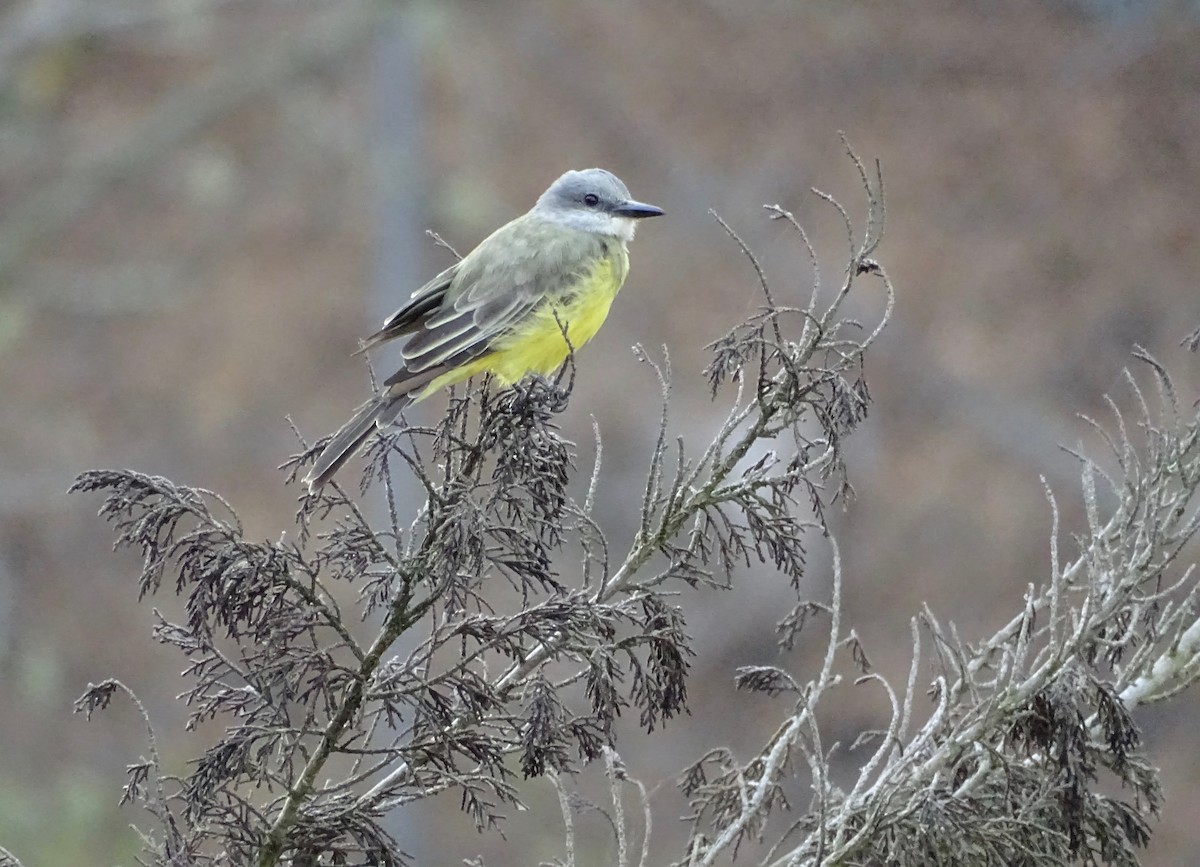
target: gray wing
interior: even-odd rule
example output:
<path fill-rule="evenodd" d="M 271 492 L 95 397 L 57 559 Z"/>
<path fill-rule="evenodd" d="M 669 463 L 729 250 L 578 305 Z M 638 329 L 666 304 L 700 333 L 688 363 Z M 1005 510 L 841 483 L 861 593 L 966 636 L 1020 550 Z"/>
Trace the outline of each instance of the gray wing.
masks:
<path fill-rule="evenodd" d="M 357 353 L 360 353 L 397 338 L 412 333 L 420 328 L 426 317 L 441 307 L 444 302 L 446 294 L 462 262 L 460 261 L 446 269 L 412 294 L 408 303 L 387 318 L 379 330 L 365 339 Z"/>
<path fill-rule="evenodd" d="M 604 252 L 605 241 L 589 234 L 548 224 L 527 214 L 494 232 L 456 266 L 437 306 L 419 314 L 416 323 L 406 320 L 403 333 L 413 334 L 401 352 L 406 365 L 386 381 L 387 385 L 403 388 L 407 383 L 428 380 L 487 352 L 497 335 L 505 334 L 547 298 L 563 295 Z M 416 297 L 405 310 L 415 307 Z"/>

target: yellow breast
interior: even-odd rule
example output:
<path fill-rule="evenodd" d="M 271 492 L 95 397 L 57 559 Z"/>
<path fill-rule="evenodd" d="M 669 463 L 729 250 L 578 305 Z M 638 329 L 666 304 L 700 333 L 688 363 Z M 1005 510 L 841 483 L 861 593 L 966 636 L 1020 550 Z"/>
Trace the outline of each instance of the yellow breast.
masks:
<path fill-rule="evenodd" d="M 548 300 L 537 308 L 525 322 L 508 337 L 498 341 L 487 368 L 504 384 L 512 384 L 530 373 L 549 374 L 562 364 L 572 347 L 578 349 L 594 336 L 605 320 L 619 287 L 611 261 L 603 261 L 573 293 L 562 299 Z"/>
<path fill-rule="evenodd" d="M 628 256 L 624 245 L 608 244 L 608 255 L 598 261 L 595 267 L 575 285 L 553 297 L 548 297 L 509 333 L 496 339 L 490 352 L 438 377 L 423 391 L 418 399 L 423 399 L 440 388 L 463 381 L 480 373 L 491 372 L 502 385 L 510 385 L 533 373 L 549 375 L 563 363 L 572 349 L 577 350 L 595 335 L 605 320 L 628 271 Z"/>
<path fill-rule="evenodd" d="M 504 385 L 515 383 L 531 373 L 548 375 L 564 362 L 572 348 L 577 350 L 595 335 L 607 317 L 612 303 L 626 276 L 627 262 L 625 251 L 621 249 L 600 260 L 594 269 L 572 288 L 558 297 L 548 299 L 536 308 L 525 321 L 495 343 L 493 351 L 469 365 L 477 369 L 473 372 L 490 371 Z"/>

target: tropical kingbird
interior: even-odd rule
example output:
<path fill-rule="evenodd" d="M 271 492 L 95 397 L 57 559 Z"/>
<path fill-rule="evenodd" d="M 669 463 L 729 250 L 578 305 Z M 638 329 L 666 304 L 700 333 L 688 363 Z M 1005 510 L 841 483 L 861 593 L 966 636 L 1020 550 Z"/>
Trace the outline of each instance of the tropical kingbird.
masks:
<path fill-rule="evenodd" d="M 664 214 L 661 208 L 632 200 L 624 182 L 606 170 L 594 168 L 564 173 L 544 192 L 530 211 L 499 228 L 466 256 L 413 293 L 409 302 L 385 321 L 381 329 L 364 341 L 361 352 L 400 337 L 408 338 L 402 349 L 403 366 L 385 381 L 382 393 L 362 405 L 347 423 L 333 435 L 306 478 L 310 491 L 321 488 L 378 428 L 390 424 L 404 407 L 446 386 L 489 372 L 503 385 L 510 385 L 533 373 L 548 375 L 598 331 L 626 277 L 629 267 L 627 246 L 640 219 Z"/>

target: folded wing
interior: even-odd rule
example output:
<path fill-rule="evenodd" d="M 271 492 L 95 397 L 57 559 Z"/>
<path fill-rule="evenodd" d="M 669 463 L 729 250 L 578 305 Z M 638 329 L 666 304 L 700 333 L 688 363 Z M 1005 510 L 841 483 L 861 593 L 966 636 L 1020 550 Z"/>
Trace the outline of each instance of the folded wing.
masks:
<path fill-rule="evenodd" d="M 462 260 L 416 292 L 410 302 L 390 317 L 379 332 L 367 339 L 366 349 L 400 336 L 410 336 L 402 351 L 404 366 L 385 381 L 392 395 L 411 394 L 440 375 L 485 354 L 499 336 L 505 335 L 527 318 L 542 303 L 558 299 L 571 289 L 604 253 L 604 241 L 586 233 L 549 225 L 528 214 L 499 229 Z"/>

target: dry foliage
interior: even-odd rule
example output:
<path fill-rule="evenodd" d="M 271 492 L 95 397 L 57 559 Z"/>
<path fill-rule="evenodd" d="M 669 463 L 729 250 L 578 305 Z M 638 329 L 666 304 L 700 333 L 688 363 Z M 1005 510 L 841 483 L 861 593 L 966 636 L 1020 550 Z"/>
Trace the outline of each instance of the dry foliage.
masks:
<path fill-rule="evenodd" d="M 1198 526 L 1193 494 L 1200 485 L 1200 419 L 1179 405 L 1166 372 L 1145 355 L 1154 395 L 1130 375 L 1134 418 L 1112 405 L 1112 472 L 1081 456 L 1088 522 L 1065 557 L 1056 518 L 1048 575 L 1028 588 L 1022 608 L 993 637 L 970 643 L 926 607 L 912 619 L 913 659 L 907 682 L 896 687 L 872 672 L 840 608 L 841 565 L 823 514 L 850 491 L 841 443 L 867 415 L 864 357 L 891 315 L 892 285 L 874 257 L 885 218 L 880 181 L 852 153 L 869 214 L 860 239 L 842 205 L 817 191 L 844 224 L 851 247 L 837 287 L 824 286 L 811 243 L 791 212 L 769 206 L 812 257 L 811 295 L 796 307 L 778 301 L 752 252 L 722 223 L 758 274 L 764 297 L 762 311 L 715 343 L 708 373 L 715 400 L 728 401 L 728 417 L 713 441 L 698 455 L 667 435 L 670 370 L 661 364 L 662 425 L 641 496 L 639 530 L 623 552 L 604 534 L 592 514 L 600 457 L 582 502 L 568 493 L 576 452 L 554 425 L 570 394 L 570 365 L 556 381 L 535 380 L 496 394 L 484 388 L 458 398 L 435 428 L 400 426 L 375 441 L 361 487 L 382 486 L 388 505 L 382 525 L 368 520 L 355 495 L 334 484 L 301 502 L 295 539 L 249 541 L 231 507 L 216 494 L 130 471 L 95 471 L 82 474 L 72 490 L 103 493 L 102 515 L 116 526 L 117 544 L 142 552 L 141 595 L 168 589 L 186 599 L 186 622 L 159 621 L 153 637 L 186 656 L 188 725 L 219 719 L 225 732 L 182 778 L 165 771 L 150 728 L 150 758 L 130 767 L 124 800 L 144 806 L 152 819 L 142 828 L 148 864 L 400 864 L 406 855 L 378 824 L 387 811 L 450 789 L 479 830 L 495 829 L 521 800 L 520 777 L 549 776 L 560 791 L 566 830 L 563 864 L 577 861 L 568 775 L 582 763 L 601 758 L 610 781 L 618 863 L 649 863 L 651 818 L 646 794 L 613 751 L 613 724 L 623 714 L 636 715 L 647 736 L 687 707 L 690 640 L 675 595 L 705 583 L 728 588 L 754 561 L 771 565 L 792 583 L 798 599 L 777 627 L 785 651 L 803 628 L 828 631 L 820 670 L 802 675 L 774 666 L 738 670 L 738 686 L 779 697 L 780 727 L 749 761 L 716 746 L 681 773 L 679 784 L 692 804 L 690 844 L 673 863 L 705 866 L 738 855 L 762 864 L 1134 864 L 1162 798 L 1130 712 L 1141 703 L 1168 698 L 1200 676 L 1196 581 L 1181 553 Z M 823 697 L 849 680 L 887 695 L 892 718 L 847 747 L 822 741 L 817 712 Z M 832 545 L 833 598 L 806 600 L 802 578 L 810 544 Z M 845 317 L 844 302 L 864 279 L 883 285 L 886 301 L 876 324 L 866 327 Z M 863 757 L 852 786 L 830 781 L 830 758 L 847 749 Z M 77 706 L 90 714 L 128 688 L 110 680 L 90 687 Z M 412 512 L 392 492 L 394 472 L 415 477 L 426 499 Z M 293 481 L 321 447 L 317 442 L 284 465 Z M 812 792 L 809 804 L 788 803 L 798 781 Z M 630 786 L 642 809 L 627 816 L 621 798 Z M 359 639 L 363 623 L 379 624 L 369 642 Z"/>

